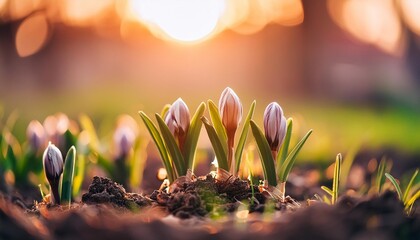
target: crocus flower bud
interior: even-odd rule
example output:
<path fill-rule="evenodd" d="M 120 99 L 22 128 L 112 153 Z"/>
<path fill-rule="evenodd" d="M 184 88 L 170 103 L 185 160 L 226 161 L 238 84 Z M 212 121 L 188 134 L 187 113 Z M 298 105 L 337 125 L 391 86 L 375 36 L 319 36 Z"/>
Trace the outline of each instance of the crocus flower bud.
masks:
<path fill-rule="evenodd" d="M 124 126 L 117 128 L 115 132 L 113 137 L 115 146 L 116 148 L 116 154 L 117 158 L 121 158 L 123 159 L 127 157 L 131 149 L 134 144 L 136 137 L 136 136 L 132 129 L 128 127 Z"/>
<path fill-rule="evenodd" d="M 180 148 L 182 150 L 190 124 L 190 115 L 189 110 L 187 106 L 184 101 L 179 97 L 171 106 L 167 113 L 165 118 L 165 122 L 168 126 L 169 129 L 177 141 Z"/>
<path fill-rule="evenodd" d="M 222 121 L 223 124 L 227 131 L 228 132 L 235 132 L 242 118 L 243 110 L 243 108 L 239 98 L 236 94 L 231 88 L 227 87 L 222 93 L 219 102 L 219 109 Z"/>
<path fill-rule="evenodd" d="M 59 185 L 60 177 L 63 171 L 63 160 L 62 155 L 59 149 L 53 144 L 49 143 L 48 147 L 45 150 L 43 156 L 43 163 L 45 175 L 51 187 L 52 195 L 52 203 L 56 203 L 59 204 L 60 202 L 60 198 L 58 189 Z"/>
<path fill-rule="evenodd" d="M 28 125 L 26 133 L 28 143 L 30 148 L 32 152 L 36 152 L 40 151 L 40 149 L 44 144 L 45 137 L 45 133 L 44 129 L 42 125 L 39 121 L 35 120 L 32 120 Z"/>
<path fill-rule="evenodd" d="M 282 109 L 278 103 L 272 102 L 266 107 L 264 114 L 264 123 L 265 135 L 268 142 L 272 151 L 278 151 L 280 147 L 283 142 L 286 132 L 286 119 L 283 115 Z"/>

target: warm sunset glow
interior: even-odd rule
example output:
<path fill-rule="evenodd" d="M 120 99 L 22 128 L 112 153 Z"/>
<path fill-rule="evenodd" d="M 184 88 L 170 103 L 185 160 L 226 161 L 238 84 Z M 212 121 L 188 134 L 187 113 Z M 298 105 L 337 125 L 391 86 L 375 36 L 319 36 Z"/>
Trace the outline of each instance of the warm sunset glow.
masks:
<path fill-rule="evenodd" d="M 185 42 L 192 42 L 204 39 L 214 32 L 217 26 L 220 17 L 224 9 L 224 0 L 202 0 L 198 1 L 194 0 L 139 0 L 130 2 L 133 12 L 139 20 L 144 21 L 151 30 L 155 33 L 160 30 L 169 37 L 173 39 Z M 152 29 L 156 27 L 160 29 Z"/>
<path fill-rule="evenodd" d="M 114 1 L 112 0 L 88 1 L 82 0 L 64 0 L 60 2 L 60 8 L 62 17 L 65 22 L 71 25 L 82 25 L 80 26 L 91 24 L 94 19 L 96 18 L 108 8 L 112 7 Z"/>
<path fill-rule="evenodd" d="M 420 35 L 420 1 L 416 0 L 401 0 L 401 7 L 403 14 L 404 19 L 407 24 L 411 29 L 413 31 L 417 34 Z"/>
<path fill-rule="evenodd" d="M 367 43 L 372 44 L 389 53 L 394 54 L 398 54 L 400 50 L 402 35 L 402 31 L 398 15 L 396 11 L 392 0 L 366 0 L 362 1 L 356 0 L 349 0 L 345 1 L 341 0 L 330 0 L 328 3 L 328 7 L 331 15 L 338 24 L 356 38 Z"/>

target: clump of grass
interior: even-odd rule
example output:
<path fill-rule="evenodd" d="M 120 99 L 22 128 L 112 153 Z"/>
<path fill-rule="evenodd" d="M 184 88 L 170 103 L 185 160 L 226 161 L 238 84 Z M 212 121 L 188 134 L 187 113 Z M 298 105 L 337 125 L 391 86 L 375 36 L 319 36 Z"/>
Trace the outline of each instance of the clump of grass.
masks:
<path fill-rule="evenodd" d="M 340 185 L 342 165 L 343 160 L 342 159 L 342 155 L 339 153 L 336 157 L 334 169 L 333 182 L 332 189 L 329 188 L 325 186 L 321 186 L 321 189 L 325 191 L 330 197 L 330 199 L 326 198 L 324 198 L 324 202 L 334 205 L 336 203 L 339 195 Z"/>
<path fill-rule="evenodd" d="M 416 179 L 419 172 L 419 168 L 418 170 L 417 168 L 411 177 L 409 182 L 405 188 L 404 192 L 401 190 L 403 189 L 398 180 L 394 178 L 391 174 L 387 173 L 385 173 L 385 177 L 391 182 L 394 187 L 394 188 L 397 193 L 400 200 L 404 205 L 405 209 L 409 215 L 411 212 L 415 202 L 420 198 L 420 180 Z"/>

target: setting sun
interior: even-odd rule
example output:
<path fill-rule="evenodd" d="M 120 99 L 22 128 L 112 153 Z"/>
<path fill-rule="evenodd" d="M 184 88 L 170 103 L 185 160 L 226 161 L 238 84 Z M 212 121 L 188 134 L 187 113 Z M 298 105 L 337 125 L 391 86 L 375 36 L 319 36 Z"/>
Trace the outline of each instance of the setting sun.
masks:
<path fill-rule="evenodd" d="M 216 30 L 219 19 L 225 8 L 225 2 L 222 0 L 203 0 L 199 1 L 193 0 L 180 0 L 176 1 L 170 0 L 138 0 L 131 2 L 131 8 L 135 17 L 145 22 L 152 32 L 156 35 L 163 33 L 165 37 L 169 37 L 176 40 L 184 42 L 193 42 L 202 40 L 208 37 Z"/>

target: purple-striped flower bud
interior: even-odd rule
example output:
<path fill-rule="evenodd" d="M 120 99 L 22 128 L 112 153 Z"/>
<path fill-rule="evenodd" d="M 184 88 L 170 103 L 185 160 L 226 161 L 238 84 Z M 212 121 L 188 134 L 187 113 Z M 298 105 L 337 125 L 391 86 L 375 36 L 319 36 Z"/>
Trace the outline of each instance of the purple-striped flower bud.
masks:
<path fill-rule="evenodd" d="M 239 98 L 236 94 L 231 88 L 227 87 L 222 93 L 219 102 L 219 109 L 222 121 L 223 124 L 227 131 L 228 132 L 235 132 L 242 118 L 243 110 L 243 108 Z"/>
<path fill-rule="evenodd" d="M 272 151 L 278 151 L 282 143 L 283 143 L 286 132 L 286 119 L 283 115 L 282 109 L 278 103 L 272 102 L 266 107 L 264 114 L 264 125 L 265 135 L 268 142 Z"/>
<path fill-rule="evenodd" d="M 39 152 L 42 146 L 43 147 L 44 145 L 45 137 L 45 133 L 44 129 L 42 125 L 39 121 L 35 120 L 32 120 L 28 125 L 26 133 L 28 143 L 31 150 L 31 151 L 35 152 Z"/>
<path fill-rule="evenodd" d="M 63 158 L 61 153 L 59 149 L 53 144 L 49 143 L 48 147 L 45 150 L 43 156 L 43 163 L 45 175 L 51 187 L 52 195 L 52 203 L 60 204 L 60 198 L 58 189 L 59 185 L 60 177 L 63 171 Z"/>
<path fill-rule="evenodd" d="M 180 149 L 182 150 L 189 128 L 190 124 L 190 115 L 189 110 L 187 106 L 184 101 L 179 97 L 171 106 L 167 113 L 165 118 L 165 122 L 173 135 L 178 142 Z"/>

